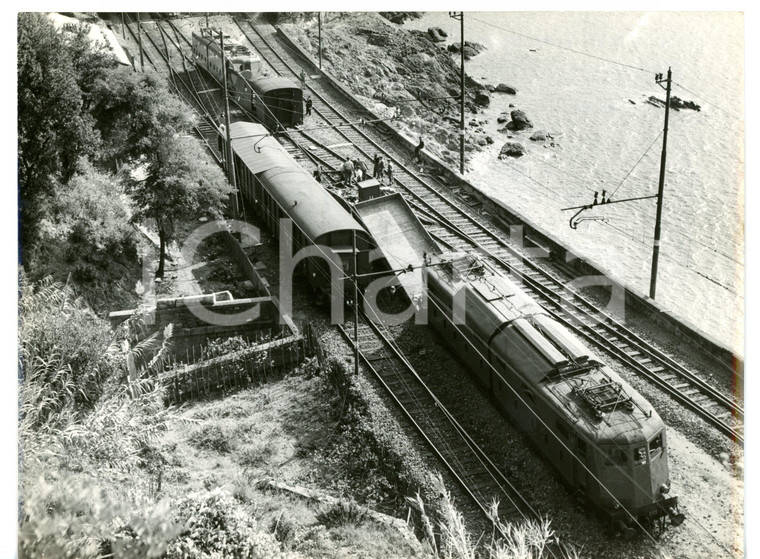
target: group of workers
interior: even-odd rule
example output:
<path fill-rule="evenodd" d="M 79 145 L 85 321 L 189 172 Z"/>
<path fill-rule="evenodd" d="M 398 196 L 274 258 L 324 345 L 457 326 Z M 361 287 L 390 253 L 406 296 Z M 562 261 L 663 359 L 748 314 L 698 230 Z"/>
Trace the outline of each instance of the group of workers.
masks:
<path fill-rule="evenodd" d="M 370 174 L 366 163 L 359 158 L 352 159 L 347 158 L 342 165 L 341 169 L 343 181 L 346 185 L 354 184 L 366 180 L 370 178 Z M 371 176 L 377 179 L 380 183 L 384 184 L 387 177 L 387 185 L 393 185 L 393 167 L 390 158 L 383 158 L 380 154 L 376 154 L 373 160 L 373 171 Z M 320 164 L 313 174 L 314 178 L 321 183 L 325 172 Z"/>
<path fill-rule="evenodd" d="M 352 160 L 349 158 L 342 164 L 342 170 L 344 183 L 348 185 L 366 180 L 370 178 L 369 170 L 365 162 L 358 158 Z M 385 184 L 385 178 L 388 178 L 388 185 L 393 185 L 393 167 L 390 158 L 383 158 L 380 154 L 376 154 L 373 160 L 373 171 L 371 176 L 378 180 L 381 183 Z"/>

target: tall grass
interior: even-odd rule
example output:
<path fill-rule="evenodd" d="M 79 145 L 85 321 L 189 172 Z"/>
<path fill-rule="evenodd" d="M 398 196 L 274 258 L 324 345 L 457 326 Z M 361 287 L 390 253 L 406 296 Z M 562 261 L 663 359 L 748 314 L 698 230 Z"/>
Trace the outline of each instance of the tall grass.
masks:
<path fill-rule="evenodd" d="M 474 541 L 466 527 L 463 516 L 456 508 L 452 497 L 439 474 L 433 478 L 434 488 L 441 498 L 433 510 L 426 506 L 419 493 L 413 498 L 408 499 L 409 503 L 419 514 L 423 538 L 432 557 L 451 559 L 474 559 L 480 557 L 491 559 L 544 559 L 550 555 L 562 559 L 579 559 L 579 554 L 574 547 L 559 542 L 548 519 L 535 520 L 530 519 L 518 524 L 504 522 L 498 515 L 498 501 L 493 501 L 487 514 L 494 525 L 489 539 L 484 535 Z"/>
<path fill-rule="evenodd" d="M 140 341 L 133 324 L 127 324 L 121 331 L 113 332 L 105 321 L 96 316 L 68 287 L 47 280 L 35 286 L 26 283 L 22 275 L 20 296 L 19 363 L 20 414 L 19 418 L 21 514 L 19 550 L 22 557 L 95 557 L 113 553 L 114 545 L 136 550 L 119 556 L 160 556 L 173 532 L 165 522 L 156 520 L 162 513 L 157 504 L 136 500 L 133 495 L 119 495 L 119 480 L 130 479 L 128 486 L 148 482 L 154 442 L 172 417 L 172 410 L 164 408 L 162 393 L 152 378 L 169 348 L 167 340 L 152 336 Z"/>

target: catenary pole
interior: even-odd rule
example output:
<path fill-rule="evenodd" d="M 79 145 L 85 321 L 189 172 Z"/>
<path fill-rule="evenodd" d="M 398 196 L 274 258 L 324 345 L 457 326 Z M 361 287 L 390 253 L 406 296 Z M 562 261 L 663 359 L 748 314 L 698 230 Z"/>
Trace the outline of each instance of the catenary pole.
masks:
<path fill-rule="evenodd" d="M 144 58 L 142 42 L 141 23 L 141 16 L 139 12 L 137 14 L 138 39 L 139 45 L 140 57 L 141 71 L 145 72 L 144 71 Z"/>
<path fill-rule="evenodd" d="M 650 298 L 655 300 L 661 232 L 661 226 L 663 202 L 666 162 L 668 127 L 672 74 L 669 67 L 666 80 L 656 80 L 659 85 L 664 81 L 666 82 L 666 100 L 664 126 L 661 159 L 659 178 L 657 202 L 656 222 L 655 227 L 651 270 L 650 289 Z"/>
<path fill-rule="evenodd" d="M 227 67 L 226 54 L 224 48 L 224 33 L 220 30 L 220 43 L 222 59 L 222 71 L 225 106 L 225 121 L 226 143 L 227 147 L 226 152 L 227 163 L 226 168 L 230 183 L 234 190 L 233 195 L 233 215 L 236 220 L 239 216 L 238 197 L 232 147 L 231 144 L 231 128 L 229 104 L 227 76 Z"/>
<path fill-rule="evenodd" d="M 322 70 L 322 21 L 321 12 L 318 12 L 318 51 L 319 69 Z"/>
<path fill-rule="evenodd" d="M 354 289 L 353 299 L 354 313 L 354 375 L 357 376 L 359 371 L 359 350 L 358 327 L 358 313 L 359 305 L 358 296 L 357 255 L 356 232 L 354 229 L 352 239 L 352 246 L 353 264 L 352 277 Z"/>
<path fill-rule="evenodd" d="M 464 49 L 464 12 L 449 12 L 449 17 L 460 21 L 460 83 L 461 87 L 460 96 L 460 173 L 465 174 L 465 68 L 464 64 L 465 60 Z"/>
<path fill-rule="evenodd" d="M 465 172 L 465 68 L 464 63 L 465 59 L 464 50 L 464 12 L 460 12 L 460 36 L 461 40 L 460 45 L 460 71 L 461 91 L 460 114 L 461 119 L 460 126 L 460 172 L 463 176 Z"/>

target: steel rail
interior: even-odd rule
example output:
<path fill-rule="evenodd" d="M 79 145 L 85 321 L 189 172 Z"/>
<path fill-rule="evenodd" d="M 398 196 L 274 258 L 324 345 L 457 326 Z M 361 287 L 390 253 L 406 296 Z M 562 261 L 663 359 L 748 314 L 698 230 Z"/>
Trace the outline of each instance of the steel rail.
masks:
<path fill-rule="evenodd" d="M 503 269 L 518 276 L 541 301 L 552 305 L 554 317 L 597 347 L 629 366 L 637 373 L 650 381 L 726 435 L 743 445 L 743 434 L 738 426 L 731 425 L 743 421 L 743 410 L 741 406 L 702 380 L 693 373 L 635 334 L 576 292 L 571 290 L 558 278 L 539 267 L 484 224 L 434 187 L 421 179 L 356 126 L 328 102 L 313 86 L 308 85 L 313 95 L 366 142 L 395 161 L 411 180 L 422 185 L 448 207 L 450 217 L 400 179 L 404 174 L 398 173 L 395 183 L 404 188 L 407 194 L 422 204 L 446 226 L 498 264 Z M 236 19 L 241 30 L 264 58 L 263 49 L 256 44 L 262 44 L 278 58 L 283 66 L 295 77 L 296 71 L 266 39 L 257 28 L 248 22 L 248 26 L 256 33 L 260 41 L 253 39 Z M 689 394 L 698 394 L 722 409 L 720 413 L 711 411 Z M 354 143 L 355 147 L 369 159 L 369 153 L 353 138 L 338 129 L 345 138 Z M 684 380 L 688 386 L 674 385 L 668 380 Z M 476 230 L 467 233 L 462 222 L 467 222 Z M 320 115 L 332 124 L 336 123 L 319 110 Z M 519 262 L 509 261 L 505 258 L 518 258 Z M 691 391 L 688 395 L 681 387 Z M 674 375 L 671 379 L 664 375 Z"/>
<path fill-rule="evenodd" d="M 400 372 L 388 372 L 384 374 L 373 364 L 373 360 L 360 347 L 359 354 L 364 365 L 369 369 L 440 460 L 487 519 L 491 520 L 489 514 L 489 501 L 483 488 L 475 486 L 470 480 L 480 475 L 490 480 L 524 518 L 540 519 L 540 515 L 531 504 L 495 465 L 422 380 L 411 365 L 393 346 L 386 336 L 364 316 L 362 333 L 371 332 L 384 350 L 392 352 L 390 359 L 404 369 Z M 407 378 L 412 379 L 417 390 L 405 384 L 396 387 L 392 386 L 394 373 L 398 375 L 405 373 Z M 355 342 L 343 326 L 338 325 L 339 330 L 348 343 L 354 348 Z M 432 435 L 424 426 L 425 422 L 431 425 L 440 432 Z M 456 449 L 451 444 L 452 439 L 460 442 Z M 413 402 L 420 408 L 416 412 L 413 408 Z M 405 402 L 411 396 L 411 402 Z M 427 418 L 420 418 L 423 413 Z"/>

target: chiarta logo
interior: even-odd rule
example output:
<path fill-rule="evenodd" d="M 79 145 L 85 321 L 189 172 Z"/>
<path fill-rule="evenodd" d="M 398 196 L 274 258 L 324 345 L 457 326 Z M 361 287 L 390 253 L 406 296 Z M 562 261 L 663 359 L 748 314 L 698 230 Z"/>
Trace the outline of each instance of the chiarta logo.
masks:
<path fill-rule="evenodd" d="M 201 242 L 215 234 L 222 232 L 226 232 L 230 234 L 239 234 L 242 240 L 257 245 L 260 241 L 260 229 L 246 222 L 237 220 L 214 220 L 194 230 L 182 245 L 181 252 L 185 262 L 190 263 L 194 262 L 196 252 Z M 187 307 L 195 316 L 209 324 L 220 326 L 237 326 L 247 324 L 260 317 L 260 306 L 257 302 L 250 308 L 240 312 L 227 314 L 214 311 L 202 304 L 203 298 L 199 296 L 197 304 L 188 304 Z"/>

